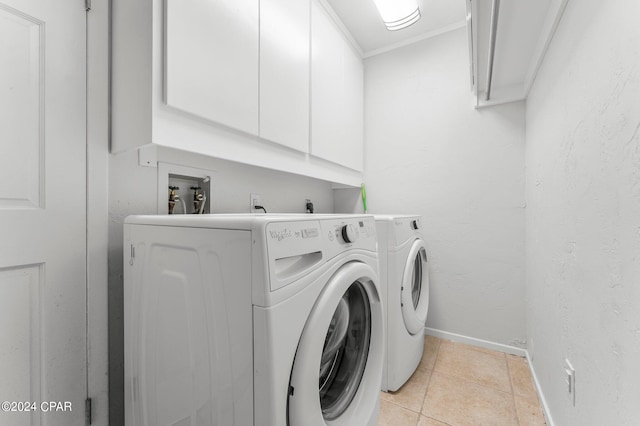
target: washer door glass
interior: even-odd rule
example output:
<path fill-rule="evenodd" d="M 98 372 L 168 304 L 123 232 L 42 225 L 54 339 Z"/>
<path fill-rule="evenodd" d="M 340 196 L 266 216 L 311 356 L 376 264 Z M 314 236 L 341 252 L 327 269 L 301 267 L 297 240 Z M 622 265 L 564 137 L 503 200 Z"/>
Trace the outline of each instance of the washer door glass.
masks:
<path fill-rule="evenodd" d="M 414 265 L 412 273 L 411 282 L 411 293 L 413 305 L 414 309 L 417 309 L 420 300 L 423 278 L 422 280 L 423 268 L 423 264 L 426 260 L 425 258 L 423 261 L 424 251 L 422 250 L 417 253 L 414 259 Z"/>
<path fill-rule="evenodd" d="M 403 275 L 401 289 L 401 306 L 404 322 L 408 332 L 413 335 L 424 332 L 423 328 L 426 322 L 429 300 L 429 283 L 427 257 L 424 242 L 419 239 L 413 243 L 408 256 Z"/>
<path fill-rule="evenodd" d="M 368 356 L 371 334 L 371 309 L 366 291 L 360 282 L 356 281 L 346 291 L 333 314 L 325 339 L 321 360 L 319 376 L 319 384 L 320 402 L 324 419 L 329 421 L 338 418 L 349 406 L 355 396 L 363 376 Z"/>

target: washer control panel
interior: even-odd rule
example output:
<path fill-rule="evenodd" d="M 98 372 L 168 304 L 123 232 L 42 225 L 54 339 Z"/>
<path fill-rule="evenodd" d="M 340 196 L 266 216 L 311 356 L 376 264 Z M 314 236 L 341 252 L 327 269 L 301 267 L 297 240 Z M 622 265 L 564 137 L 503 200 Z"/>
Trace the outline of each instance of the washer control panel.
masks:
<path fill-rule="evenodd" d="M 352 243 L 356 242 L 358 235 L 355 227 L 351 224 L 346 224 L 341 227 L 341 235 L 345 243 Z"/>
<path fill-rule="evenodd" d="M 270 274 L 270 291 L 275 291 L 288 285 L 319 265 L 344 252 L 353 249 L 358 249 L 376 252 L 377 244 L 375 220 L 372 216 L 351 216 L 307 215 L 303 219 L 293 220 L 279 220 L 267 223 L 262 234 L 264 238 Z"/>
<path fill-rule="evenodd" d="M 359 248 L 376 251 L 376 230 L 375 221 L 372 216 L 360 216 L 354 215 L 332 218 L 319 216 L 316 220 L 282 221 L 270 223 L 266 226 L 265 233 L 269 256 L 274 260 L 323 251 L 328 249 L 334 254 L 349 248 Z"/>
<path fill-rule="evenodd" d="M 350 248 L 361 248 L 375 250 L 376 234 L 375 220 L 370 217 L 354 217 L 354 218 L 325 221 L 322 223 L 329 243 L 329 247 L 335 247 L 338 251 Z"/>

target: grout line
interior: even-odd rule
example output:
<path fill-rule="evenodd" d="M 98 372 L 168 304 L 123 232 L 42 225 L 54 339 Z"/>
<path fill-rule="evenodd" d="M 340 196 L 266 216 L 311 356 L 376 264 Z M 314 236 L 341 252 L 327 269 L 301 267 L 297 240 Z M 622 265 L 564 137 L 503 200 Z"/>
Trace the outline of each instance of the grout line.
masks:
<path fill-rule="evenodd" d="M 430 370 L 429 378 L 428 378 L 425 389 L 420 406 L 420 411 L 417 413 L 420 415 L 422 414 L 422 410 L 424 406 L 426 399 L 427 394 L 429 389 L 429 385 L 431 384 L 431 380 L 433 376 L 434 370 Z"/>
<path fill-rule="evenodd" d="M 426 396 L 426 392 L 428 388 L 433 371 L 431 370 L 422 370 L 425 372 L 429 372 L 429 378 L 426 382 L 425 394 L 423 396 L 419 411 L 416 411 L 408 407 L 401 405 L 401 404 L 394 401 L 386 400 L 385 401 L 395 405 L 409 411 L 420 415 L 421 413 L 422 405 L 424 404 L 424 400 Z M 398 393 L 396 392 L 389 392 L 393 394 Z"/>
<path fill-rule="evenodd" d="M 414 426 L 418 426 L 419 422 L 420 424 L 420 419 L 421 415 L 419 412 L 416 420 L 416 424 L 415 422 Z"/>
<path fill-rule="evenodd" d="M 416 423 L 414 426 L 417 426 L 418 422 L 419 424 L 421 413 L 419 412 L 417 412 L 409 408 L 403 406 L 399 404 L 392 401 L 386 400 L 385 401 L 386 403 L 391 404 L 403 410 L 408 411 L 411 413 L 417 414 L 418 415 Z"/>
<path fill-rule="evenodd" d="M 511 394 L 513 403 L 513 407 L 517 424 L 520 425 L 520 421 L 517 408 L 516 405 L 515 396 L 515 392 L 513 384 L 513 380 L 510 366 L 507 358 L 505 356 L 505 360 L 507 365 L 507 369 L 509 377 L 509 381 L 511 390 Z"/>
<path fill-rule="evenodd" d="M 433 417 L 429 416 L 421 415 L 424 417 L 438 422 L 448 426 L 456 426 L 442 420 L 437 419 Z"/>
<path fill-rule="evenodd" d="M 511 371 L 508 360 L 505 357 L 505 361 L 507 366 L 507 370 L 509 377 L 509 381 L 512 395 L 515 395 Z M 515 402 L 514 403 L 515 405 Z"/>
<path fill-rule="evenodd" d="M 442 345 L 443 339 L 439 338 L 437 338 L 438 340 L 438 346 L 436 352 L 436 357 L 434 361 L 433 370 L 433 372 L 435 372 L 438 359 L 440 355 L 440 350 Z"/>
<path fill-rule="evenodd" d="M 431 373 L 427 382 L 427 386 L 422 400 L 419 416 L 418 421 L 419 421 L 421 415 L 426 401 L 427 395 L 429 391 L 429 388 L 431 384 L 440 352 L 440 351 L 442 340 L 441 338 L 437 338 L 437 344 L 436 355 L 435 357 L 433 366 L 431 370 Z"/>
<path fill-rule="evenodd" d="M 415 411 L 410 408 L 401 405 L 393 401 L 385 400 L 385 402 L 390 403 L 402 409 L 407 410 L 418 415 L 417 421 L 415 426 L 420 422 L 420 418 L 422 415 L 422 409 L 424 405 L 424 401 L 426 400 L 426 395 L 428 391 L 429 385 L 433 376 L 435 365 L 439 352 L 441 341 L 443 339 L 437 338 L 436 358 L 434 362 L 433 368 L 424 370 L 429 372 L 429 377 L 427 381 L 423 397 L 418 411 Z M 427 415 L 423 417 L 428 417 Z M 433 419 L 439 421 L 441 420 Z M 424 358 L 424 351 L 423 356 Z"/>

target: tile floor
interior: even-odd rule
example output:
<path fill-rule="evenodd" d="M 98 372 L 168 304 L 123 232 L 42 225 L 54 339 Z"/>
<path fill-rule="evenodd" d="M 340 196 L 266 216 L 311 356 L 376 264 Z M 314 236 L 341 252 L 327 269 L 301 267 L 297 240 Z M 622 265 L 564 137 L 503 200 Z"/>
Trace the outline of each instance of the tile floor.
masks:
<path fill-rule="evenodd" d="M 527 363 L 525 358 L 431 337 L 425 335 L 425 348 L 423 357 L 417 370 L 406 384 L 396 392 L 381 394 L 381 411 L 378 426 L 447 426 L 485 425 L 506 426 L 533 426 L 546 425 Z"/>

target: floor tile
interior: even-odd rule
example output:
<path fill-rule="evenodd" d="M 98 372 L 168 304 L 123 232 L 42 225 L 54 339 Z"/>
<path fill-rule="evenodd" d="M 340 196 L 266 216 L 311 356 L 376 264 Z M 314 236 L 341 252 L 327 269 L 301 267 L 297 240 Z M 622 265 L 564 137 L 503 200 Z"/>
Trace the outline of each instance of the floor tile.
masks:
<path fill-rule="evenodd" d="M 439 338 L 431 336 L 425 335 L 424 348 L 422 359 L 417 368 L 420 369 L 433 370 L 435 364 L 438 351 L 441 341 Z"/>
<path fill-rule="evenodd" d="M 546 423 L 539 403 L 537 399 L 535 401 L 517 396 L 514 396 L 517 415 L 520 426 L 537 426 L 546 425 Z"/>
<path fill-rule="evenodd" d="M 385 400 L 380 400 L 380 415 L 377 426 L 415 426 L 418 420 L 419 414 L 406 409 Z"/>
<path fill-rule="evenodd" d="M 434 371 L 463 379 L 488 387 L 511 393 L 511 387 L 505 354 L 496 353 L 491 354 L 480 351 L 473 348 L 468 345 L 446 341 L 441 341 L 439 348 L 438 355 Z"/>
<path fill-rule="evenodd" d="M 381 393 L 381 414 L 378 426 L 464 426 L 468 425 L 497 426 L 541 426 L 546 425 L 526 358 L 450 341 L 431 336 L 425 336 L 425 347 L 422 359 L 417 370 L 405 385 L 396 392 Z"/>
<path fill-rule="evenodd" d="M 420 412 L 423 402 L 429 380 L 432 372 L 428 370 L 417 369 L 408 381 L 396 392 L 381 392 L 381 399 L 388 401 L 417 412 Z"/>
<path fill-rule="evenodd" d="M 447 424 L 431 418 L 421 415 L 419 420 L 417 426 L 449 426 Z"/>
<path fill-rule="evenodd" d="M 513 355 L 507 355 L 507 360 L 511 381 L 513 388 L 514 395 L 522 397 L 538 404 L 538 399 L 532 378 L 530 369 L 527 363 L 526 358 Z"/>
<path fill-rule="evenodd" d="M 423 415 L 455 426 L 478 425 L 514 426 L 518 425 L 512 394 L 495 389 L 485 387 L 460 378 L 434 372 L 431 378 L 422 410 Z"/>

